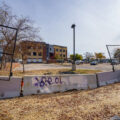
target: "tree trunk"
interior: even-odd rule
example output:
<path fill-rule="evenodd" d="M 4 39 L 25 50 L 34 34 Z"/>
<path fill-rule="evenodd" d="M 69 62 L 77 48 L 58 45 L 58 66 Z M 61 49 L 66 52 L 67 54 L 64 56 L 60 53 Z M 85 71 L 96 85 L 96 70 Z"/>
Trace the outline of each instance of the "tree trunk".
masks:
<path fill-rule="evenodd" d="M 25 73 L 24 62 L 24 58 L 23 60 L 24 55 L 22 53 L 22 59 L 23 69 L 23 73 Z"/>
<path fill-rule="evenodd" d="M 25 73 L 24 61 L 23 62 L 23 73 Z"/>
<path fill-rule="evenodd" d="M 2 70 L 3 62 L 3 58 L 2 56 L 1 61 L 0 70 Z"/>
<path fill-rule="evenodd" d="M 5 56 L 3 54 L 1 61 L 1 67 L 0 68 L 1 70 L 4 69 L 5 65 L 4 61 L 5 63 Z"/>

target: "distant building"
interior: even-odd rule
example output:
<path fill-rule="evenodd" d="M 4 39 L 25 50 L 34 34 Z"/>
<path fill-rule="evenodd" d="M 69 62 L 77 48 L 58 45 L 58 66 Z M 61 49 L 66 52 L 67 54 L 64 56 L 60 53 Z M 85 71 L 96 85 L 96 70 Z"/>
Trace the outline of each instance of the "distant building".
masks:
<path fill-rule="evenodd" d="M 33 62 L 34 63 L 38 62 L 42 62 L 46 61 L 46 46 L 45 42 L 41 42 L 31 41 L 25 41 L 21 42 L 21 44 L 23 49 L 22 49 L 25 53 L 25 51 L 28 52 L 24 55 L 26 55 L 26 62 L 29 63 Z"/>
<path fill-rule="evenodd" d="M 67 47 L 63 46 L 55 45 L 53 45 L 54 49 L 54 56 L 56 59 L 60 59 L 67 60 Z"/>
<path fill-rule="evenodd" d="M 46 44 L 47 52 L 47 60 L 54 59 L 55 59 L 54 54 L 54 46 L 49 44 Z"/>
<path fill-rule="evenodd" d="M 67 60 L 67 47 L 57 45 L 53 45 L 47 44 L 45 42 L 29 41 L 23 41 L 21 42 L 22 48 L 22 50 L 27 53 L 25 53 L 26 61 L 27 63 L 31 63 L 34 62 L 32 63 L 40 62 L 38 63 L 43 62 L 56 62 L 59 58 L 59 60 L 63 59 L 61 60 Z"/>

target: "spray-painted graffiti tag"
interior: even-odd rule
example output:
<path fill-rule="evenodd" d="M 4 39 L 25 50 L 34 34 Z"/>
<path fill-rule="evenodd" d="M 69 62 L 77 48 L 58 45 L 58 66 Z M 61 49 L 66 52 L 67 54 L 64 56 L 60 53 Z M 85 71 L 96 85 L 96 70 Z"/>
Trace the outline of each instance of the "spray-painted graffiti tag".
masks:
<path fill-rule="evenodd" d="M 33 82 L 34 86 L 38 87 L 42 87 L 54 84 L 62 84 L 61 77 L 52 77 L 46 76 L 48 77 L 45 76 L 41 76 L 43 77 L 35 77 L 33 78 Z"/>

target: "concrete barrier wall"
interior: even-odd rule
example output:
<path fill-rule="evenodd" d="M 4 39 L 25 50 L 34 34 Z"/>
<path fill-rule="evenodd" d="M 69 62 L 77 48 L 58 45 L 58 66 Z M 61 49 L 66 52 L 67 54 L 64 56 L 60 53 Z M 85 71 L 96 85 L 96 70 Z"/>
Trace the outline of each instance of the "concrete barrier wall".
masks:
<path fill-rule="evenodd" d="M 82 90 L 87 89 L 91 88 L 89 89 L 97 88 L 96 76 L 94 75 L 60 75 L 62 76 L 57 75 L 55 76 L 26 76 L 24 77 L 24 81 L 23 94 L 26 95 L 37 94 L 48 93 L 59 92 L 63 92 L 69 90 L 75 89 L 79 90 L 84 89 Z"/>
<path fill-rule="evenodd" d="M 110 84 L 117 83 L 115 82 L 120 82 L 120 69 L 119 71 L 111 72 L 98 73 L 97 76 L 98 82 L 98 86 L 104 86 Z"/>
<path fill-rule="evenodd" d="M 12 77 L 10 81 L 4 81 L 2 81 L 6 79 L 6 80 L 9 78 L 7 77 L 2 77 L 1 75 L 0 79 L 4 79 L 2 80 L 0 80 L 0 99 L 5 98 L 7 98 L 16 97 L 20 95 L 21 80 L 21 78 L 17 77 Z"/>
<path fill-rule="evenodd" d="M 23 95 L 40 94 L 51 93 L 58 92 L 62 92 L 75 89 L 77 90 L 81 90 L 92 89 L 97 88 L 97 87 L 106 85 L 111 84 L 116 82 L 120 82 L 120 71 L 115 71 L 117 72 L 110 72 L 98 73 L 95 75 L 85 75 L 77 74 L 71 75 L 73 74 L 65 75 L 60 75 L 52 76 L 54 75 L 44 76 L 24 76 L 24 82 L 23 91 Z M 0 80 L 0 99 L 2 98 L 6 98 L 15 97 L 20 95 L 20 91 L 21 83 L 22 78 L 16 77 L 11 77 L 13 78 L 9 81 L 2 81 Z M 0 77 L 0 78 L 7 79 L 7 77 Z"/>

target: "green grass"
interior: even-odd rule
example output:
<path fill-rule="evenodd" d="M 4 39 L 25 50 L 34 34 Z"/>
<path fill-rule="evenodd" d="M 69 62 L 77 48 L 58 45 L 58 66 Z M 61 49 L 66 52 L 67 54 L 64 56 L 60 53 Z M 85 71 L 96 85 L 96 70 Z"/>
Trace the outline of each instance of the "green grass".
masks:
<path fill-rule="evenodd" d="M 89 70 L 83 69 L 79 69 L 75 71 L 75 73 L 82 74 L 94 74 L 99 72 L 103 72 L 99 70 Z"/>

